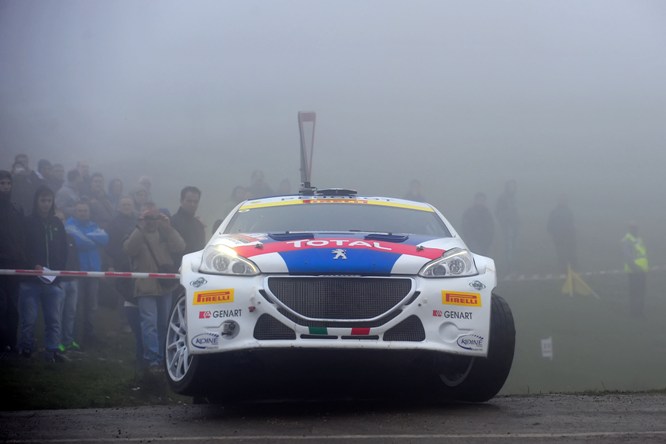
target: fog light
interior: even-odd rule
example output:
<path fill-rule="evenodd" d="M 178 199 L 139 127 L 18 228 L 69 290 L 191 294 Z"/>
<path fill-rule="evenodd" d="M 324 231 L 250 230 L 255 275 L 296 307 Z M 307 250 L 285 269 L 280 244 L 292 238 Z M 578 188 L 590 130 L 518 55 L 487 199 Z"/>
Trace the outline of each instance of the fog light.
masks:
<path fill-rule="evenodd" d="M 232 339 L 236 337 L 239 333 L 240 327 L 238 323 L 232 320 L 227 320 L 222 323 L 221 330 L 221 336 L 225 339 Z"/>

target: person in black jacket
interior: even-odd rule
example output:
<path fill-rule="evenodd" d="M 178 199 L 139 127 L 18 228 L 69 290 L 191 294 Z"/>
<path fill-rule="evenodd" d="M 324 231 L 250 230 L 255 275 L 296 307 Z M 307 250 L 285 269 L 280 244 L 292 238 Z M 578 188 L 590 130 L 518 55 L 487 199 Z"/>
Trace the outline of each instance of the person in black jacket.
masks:
<path fill-rule="evenodd" d="M 35 348 L 34 330 L 41 304 L 44 319 L 46 359 L 51 362 L 68 360 L 60 351 L 61 327 L 61 316 L 64 294 L 57 277 L 47 276 L 27 277 L 21 282 L 19 296 L 19 336 L 18 345 L 20 354 L 25 357 L 30 357 Z M 32 214 L 25 219 L 26 249 L 26 264 L 29 269 L 42 270 L 46 269 L 63 270 L 67 262 L 67 243 L 65 229 L 62 222 L 54 215 L 54 192 L 45 186 L 40 186 L 35 194 Z"/>
<path fill-rule="evenodd" d="M 206 243 L 205 225 L 195 216 L 197 211 L 201 196 L 201 192 L 197 187 L 191 186 L 186 186 L 181 190 L 180 201 L 180 207 L 171 219 L 171 224 L 185 241 L 186 245 L 183 255 L 203 249 Z M 178 257 L 176 262 L 180 264 L 180 257 Z"/>
<path fill-rule="evenodd" d="M 561 195 L 557 205 L 550 213 L 547 224 L 547 230 L 553 240 L 557 257 L 559 269 L 560 273 L 567 273 L 570 266 L 572 270 L 578 270 L 576 254 L 576 233 L 573 213 L 568 204 L 568 199 L 566 195 Z"/>
<path fill-rule="evenodd" d="M 463 239 L 472 252 L 489 257 L 494 235 L 494 222 L 493 217 L 487 205 L 487 199 L 485 193 L 479 192 L 474 195 L 474 201 L 473 205 L 464 211 L 461 226 Z"/>
<path fill-rule="evenodd" d="M 12 178 L 10 171 L 0 170 L 0 269 L 20 269 L 25 267 L 25 240 L 23 228 L 23 210 L 11 202 Z M 18 321 L 18 298 L 19 278 L 15 276 L 0 276 L 0 353 L 14 352 L 16 348 Z"/>

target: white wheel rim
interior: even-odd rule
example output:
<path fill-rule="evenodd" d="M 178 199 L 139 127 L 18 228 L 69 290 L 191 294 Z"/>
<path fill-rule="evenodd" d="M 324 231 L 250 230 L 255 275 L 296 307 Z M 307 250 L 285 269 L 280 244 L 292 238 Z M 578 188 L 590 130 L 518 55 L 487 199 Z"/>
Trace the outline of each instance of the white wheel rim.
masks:
<path fill-rule="evenodd" d="M 187 346 L 187 334 L 186 301 L 186 297 L 181 297 L 173 309 L 169 320 L 169 324 L 166 341 L 166 364 L 169 377 L 175 382 L 182 380 L 186 375 L 191 364 L 192 358 L 189 354 Z"/>

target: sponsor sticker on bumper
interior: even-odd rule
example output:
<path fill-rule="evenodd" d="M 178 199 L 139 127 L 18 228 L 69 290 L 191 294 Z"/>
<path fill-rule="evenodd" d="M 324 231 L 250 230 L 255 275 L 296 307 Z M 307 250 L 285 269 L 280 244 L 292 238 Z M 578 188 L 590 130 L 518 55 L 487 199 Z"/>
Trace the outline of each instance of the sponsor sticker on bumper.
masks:
<path fill-rule="evenodd" d="M 442 290 L 442 303 L 445 305 L 470 306 L 475 307 L 481 307 L 481 296 L 479 293 L 463 292 L 457 292 Z"/>
<path fill-rule="evenodd" d="M 208 305 L 215 304 L 230 303 L 234 301 L 234 289 L 222 289 L 220 290 L 212 290 L 208 291 L 196 292 L 194 294 L 193 305 Z"/>

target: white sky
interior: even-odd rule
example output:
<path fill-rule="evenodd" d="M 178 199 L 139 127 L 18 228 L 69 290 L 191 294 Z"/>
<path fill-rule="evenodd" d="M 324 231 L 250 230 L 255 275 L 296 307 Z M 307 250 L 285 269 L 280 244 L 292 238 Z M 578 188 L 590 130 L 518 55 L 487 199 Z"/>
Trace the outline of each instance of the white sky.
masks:
<path fill-rule="evenodd" d="M 68 169 L 81 158 L 110 177 L 121 176 L 129 188 L 141 172 L 151 174 L 176 208 L 178 189 L 189 183 L 205 189 L 202 211 L 214 219 L 216 195 L 226 197 L 234 185 L 247 182 L 252 169 L 262 168 L 273 187 L 285 176 L 296 186 L 299 179 L 297 111 L 314 110 L 318 115 L 313 172 L 315 185 L 355 187 L 369 193 L 402 195 L 410 178 L 420 178 L 433 203 L 454 210 L 453 222 L 477 190 L 486 191 L 493 202 L 506 178 L 516 178 L 524 201 L 542 201 L 543 208 L 551 207 L 561 190 L 581 196 L 572 203 L 582 208 L 592 202 L 610 209 L 620 201 L 629 213 L 644 210 L 646 219 L 666 224 L 666 217 L 652 214 L 654 190 L 663 190 L 666 140 L 666 1 L 571 0 L 567 1 L 488 0 L 468 1 L 307 0 L 151 1 L 38 1 L 0 0 L 0 161 L 8 170 L 16 152 L 28 152 L 34 166 L 39 158 L 63 162 Z"/>

